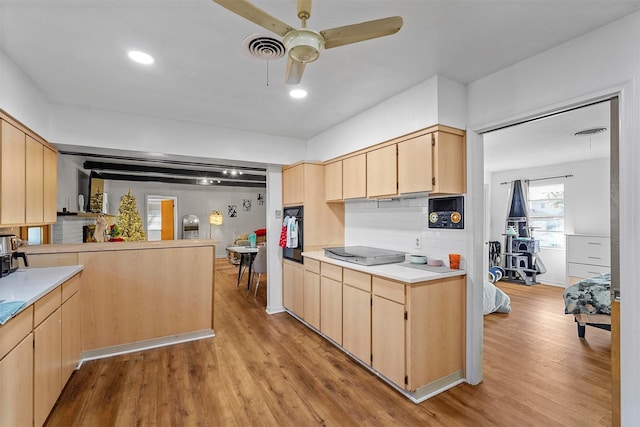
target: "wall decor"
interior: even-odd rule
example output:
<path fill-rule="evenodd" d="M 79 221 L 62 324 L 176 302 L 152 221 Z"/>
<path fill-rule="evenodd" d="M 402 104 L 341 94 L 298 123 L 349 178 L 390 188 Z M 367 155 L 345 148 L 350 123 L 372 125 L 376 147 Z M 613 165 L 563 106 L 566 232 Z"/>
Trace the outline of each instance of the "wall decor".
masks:
<path fill-rule="evenodd" d="M 228 215 L 230 218 L 234 218 L 237 217 L 237 205 L 228 205 Z"/>
<path fill-rule="evenodd" d="M 250 199 L 243 199 L 242 208 L 243 206 L 243 211 L 247 211 L 245 212 L 251 211 L 251 209 L 252 203 Z"/>
<path fill-rule="evenodd" d="M 258 193 L 257 197 L 258 205 L 264 205 L 264 195 L 260 193 Z"/>

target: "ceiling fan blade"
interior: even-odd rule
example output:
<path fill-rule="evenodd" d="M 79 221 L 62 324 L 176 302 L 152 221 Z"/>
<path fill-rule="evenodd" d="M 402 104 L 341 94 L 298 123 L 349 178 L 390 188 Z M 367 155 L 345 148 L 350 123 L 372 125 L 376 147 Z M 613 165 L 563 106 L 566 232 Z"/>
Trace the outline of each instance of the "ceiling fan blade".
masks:
<path fill-rule="evenodd" d="M 289 58 L 287 64 L 286 72 L 285 77 L 285 83 L 293 85 L 298 84 L 301 80 L 303 72 L 306 64 Z"/>
<path fill-rule="evenodd" d="M 403 24 L 403 19 L 397 16 L 359 23 L 320 31 L 325 40 L 325 49 L 341 46 L 362 41 L 393 34 L 399 31 Z"/>
<path fill-rule="evenodd" d="M 295 28 L 272 16 L 261 9 L 255 6 L 247 0 L 212 0 L 216 3 L 230 11 L 266 29 L 282 36 Z"/>

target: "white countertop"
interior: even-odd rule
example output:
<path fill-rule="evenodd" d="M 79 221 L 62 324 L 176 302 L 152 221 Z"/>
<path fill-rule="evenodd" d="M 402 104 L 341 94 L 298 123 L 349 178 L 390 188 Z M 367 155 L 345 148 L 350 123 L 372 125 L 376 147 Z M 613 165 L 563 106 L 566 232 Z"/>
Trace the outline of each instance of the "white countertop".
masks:
<path fill-rule="evenodd" d="M 15 301 L 26 301 L 25 308 L 32 304 L 40 298 L 72 277 L 85 268 L 81 265 L 41 268 L 28 268 L 20 269 L 4 277 L 0 278 L 0 300 Z"/>
<path fill-rule="evenodd" d="M 432 272 L 406 266 L 407 263 L 398 263 L 369 266 L 346 262 L 324 256 L 324 251 L 315 251 L 313 252 L 303 252 L 302 255 L 308 258 L 337 265 L 343 267 L 402 282 L 409 283 L 416 283 L 445 278 L 466 275 L 466 270 L 454 270 L 446 268 L 438 268 L 439 272 Z"/>

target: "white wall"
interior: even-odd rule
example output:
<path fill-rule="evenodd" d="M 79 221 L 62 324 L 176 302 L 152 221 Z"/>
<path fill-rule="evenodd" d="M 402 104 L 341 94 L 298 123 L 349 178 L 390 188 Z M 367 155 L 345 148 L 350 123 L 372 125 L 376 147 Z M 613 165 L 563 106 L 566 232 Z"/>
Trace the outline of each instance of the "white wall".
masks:
<path fill-rule="evenodd" d="M 461 84 L 441 76 L 434 76 L 419 84 L 328 130 L 310 139 L 307 144 L 307 160 L 325 160 L 345 154 L 437 124 L 441 124 L 464 129 L 466 124 L 465 109 L 466 98 L 465 87 Z"/>
<path fill-rule="evenodd" d="M 46 139 L 47 139 L 49 128 L 50 104 L 47 98 L 40 90 L 6 55 L 1 49 L 0 51 L 0 108 Z"/>
<path fill-rule="evenodd" d="M 609 158 L 565 163 L 540 167 L 496 172 L 491 175 L 490 184 L 490 229 L 488 235 L 491 240 L 496 240 L 504 244 L 505 222 L 508 208 L 510 185 L 500 184 L 518 179 L 524 180 L 566 175 L 573 175 L 573 177 L 557 180 L 565 185 L 565 234 L 596 234 L 609 235 L 610 219 L 610 175 Z M 540 255 L 548 270 L 544 275 L 537 276 L 540 282 L 560 286 L 566 286 L 566 262 L 565 251 L 561 249 L 542 248 Z"/>
<path fill-rule="evenodd" d="M 63 144 L 138 151 L 231 160 L 256 162 L 262 164 L 288 164 L 301 160 L 305 154 L 305 144 L 303 140 L 222 128 L 203 124 L 160 119 L 93 109 L 89 110 L 67 106 L 55 105 L 52 110 L 52 124 L 48 142 Z"/>
<path fill-rule="evenodd" d="M 637 279 L 640 275 L 640 215 L 640 195 L 637 190 L 640 185 L 640 119 L 640 50 L 637 45 L 640 38 L 640 11 L 613 23 L 474 82 L 468 86 L 468 105 L 469 129 L 476 132 L 488 130 L 498 125 L 514 122 L 564 107 L 615 94 L 620 95 L 620 189 L 620 269 L 621 307 L 621 406 L 622 426 L 633 426 L 640 417 L 640 372 L 637 368 L 637 362 L 640 358 L 640 312 L 635 308 L 640 301 L 640 289 L 637 285 Z M 469 169 L 470 180 L 483 180 L 482 166 Z M 480 250 L 474 252 L 473 259 L 482 259 L 484 253 Z M 481 231 L 476 231 L 475 240 L 482 239 Z M 479 139 L 473 131 L 468 139 Z M 473 273 L 480 277 L 481 271 Z"/>

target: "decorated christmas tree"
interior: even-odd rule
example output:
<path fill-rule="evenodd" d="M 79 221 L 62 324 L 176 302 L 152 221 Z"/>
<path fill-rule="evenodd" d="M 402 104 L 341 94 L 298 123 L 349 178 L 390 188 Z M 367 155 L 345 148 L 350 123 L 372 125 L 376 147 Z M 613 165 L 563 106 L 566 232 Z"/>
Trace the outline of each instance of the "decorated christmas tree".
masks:
<path fill-rule="evenodd" d="M 116 220 L 116 225 L 120 233 L 120 237 L 125 241 L 135 241 L 146 240 L 146 239 L 141 218 L 137 208 L 135 197 L 131 194 L 131 190 L 129 189 L 128 193 L 122 196 L 118 210 Z"/>

